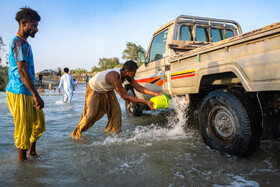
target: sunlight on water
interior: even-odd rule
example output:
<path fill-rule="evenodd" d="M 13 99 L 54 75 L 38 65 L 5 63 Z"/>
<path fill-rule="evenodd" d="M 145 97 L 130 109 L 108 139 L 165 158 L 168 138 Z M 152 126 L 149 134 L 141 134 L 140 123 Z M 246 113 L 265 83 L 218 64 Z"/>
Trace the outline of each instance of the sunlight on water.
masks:
<path fill-rule="evenodd" d="M 13 141 L 14 128 L 13 119 L 8 109 L 5 92 L 0 92 L 0 182 L 1 186 L 113 186 L 261 186 L 275 186 L 280 176 L 279 144 L 263 144 L 260 150 L 249 159 L 241 159 L 228 155 L 222 155 L 206 146 L 203 141 L 198 130 L 187 127 L 187 104 L 184 97 L 170 99 L 168 110 L 145 111 L 141 117 L 130 117 L 125 114 L 124 101 L 117 95 L 121 107 L 123 123 L 122 127 L 123 131 L 119 134 L 108 134 L 104 132 L 107 121 L 106 115 L 92 126 L 88 131 L 83 133 L 81 140 L 75 141 L 69 136 L 78 124 L 83 111 L 86 87 L 80 83 L 74 93 L 72 104 L 63 103 L 63 96 L 51 90 L 46 90 L 41 95 L 45 103 L 44 111 L 46 122 L 46 130 L 37 143 L 37 151 L 40 157 L 36 159 L 30 159 L 22 164 L 17 163 L 17 150 Z"/>
<path fill-rule="evenodd" d="M 63 101 L 59 100 L 60 101 L 56 101 L 55 104 L 56 105 L 63 105 L 65 103 Z"/>
<path fill-rule="evenodd" d="M 257 182 L 253 181 L 247 180 L 241 176 L 233 176 L 233 179 L 236 181 L 231 182 L 231 185 L 234 186 L 249 186 L 258 187 L 260 186 Z"/>

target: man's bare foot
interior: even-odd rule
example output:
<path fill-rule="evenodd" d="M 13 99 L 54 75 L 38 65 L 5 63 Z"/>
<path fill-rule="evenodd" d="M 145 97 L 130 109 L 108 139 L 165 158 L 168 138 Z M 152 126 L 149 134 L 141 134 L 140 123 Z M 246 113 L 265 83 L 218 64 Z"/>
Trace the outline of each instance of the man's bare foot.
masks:
<path fill-rule="evenodd" d="M 112 130 L 108 130 L 106 129 L 105 128 L 104 133 L 113 134 L 117 134 L 117 135 L 121 133 L 123 131 L 121 130 L 116 131 Z"/>
<path fill-rule="evenodd" d="M 81 138 L 81 134 L 79 133 L 75 133 L 75 130 L 71 135 L 72 139 L 75 140 L 79 140 Z"/>
<path fill-rule="evenodd" d="M 34 154 L 30 154 L 29 152 L 28 157 L 37 158 L 40 156 L 38 155 L 36 153 Z"/>
<path fill-rule="evenodd" d="M 31 148 L 29 152 L 28 156 L 37 157 L 38 157 L 38 156 L 36 152 L 36 142 L 32 142 L 31 144 Z"/>
<path fill-rule="evenodd" d="M 26 154 L 27 150 L 25 150 L 18 148 L 19 161 L 23 161 L 28 159 L 26 156 Z"/>
<path fill-rule="evenodd" d="M 29 152 L 28 156 L 37 157 L 38 157 L 37 153 L 35 152 Z"/>

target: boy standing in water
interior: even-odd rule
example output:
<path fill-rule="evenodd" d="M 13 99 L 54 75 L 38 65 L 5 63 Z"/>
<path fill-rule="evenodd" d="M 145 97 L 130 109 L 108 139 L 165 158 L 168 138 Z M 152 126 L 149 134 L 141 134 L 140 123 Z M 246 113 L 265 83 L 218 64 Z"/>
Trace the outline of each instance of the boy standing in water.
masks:
<path fill-rule="evenodd" d="M 15 145 L 18 149 L 19 161 L 27 160 L 26 151 L 30 149 L 29 156 L 36 156 L 36 143 L 37 141 L 45 130 L 45 117 L 42 109 L 44 106 L 44 102 L 38 93 L 35 87 L 35 74 L 32 49 L 30 44 L 26 41 L 29 36 L 33 38 L 38 31 L 38 24 L 41 18 L 37 12 L 27 7 L 23 7 L 16 15 L 15 19 L 19 24 L 19 28 L 16 36 L 12 40 L 9 49 L 9 81 L 6 88 L 7 103 L 10 111 L 14 119 L 15 127 L 14 137 Z"/>

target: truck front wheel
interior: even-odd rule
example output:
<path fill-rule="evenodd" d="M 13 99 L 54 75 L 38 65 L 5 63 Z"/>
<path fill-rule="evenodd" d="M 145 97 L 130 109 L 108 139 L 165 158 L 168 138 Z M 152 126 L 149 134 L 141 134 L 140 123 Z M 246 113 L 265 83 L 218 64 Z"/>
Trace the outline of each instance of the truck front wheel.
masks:
<path fill-rule="evenodd" d="M 217 90 L 212 92 L 204 99 L 200 108 L 199 117 L 199 122 L 201 130 L 202 137 L 204 141 L 210 148 L 219 150 L 221 152 L 239 156 L 249 156 L 253 154 L 258 148 L 260 144 L 262 130 L 261 123 L 261 115 L 260 111 L 253 101 L 250 98 L 239 92 L 234 90 L 229 91 Z"/>
<path fill-rule="evenodd" d="M 141 110 L 139 105 L 136 103 L 129 102 L 125 102 L 126 114 L 130 116 L 142 116 L 142 110 Z M 127 91 L 127 93 L 131 96 L 135 97 L 134 91 L 130 88 Z"/>

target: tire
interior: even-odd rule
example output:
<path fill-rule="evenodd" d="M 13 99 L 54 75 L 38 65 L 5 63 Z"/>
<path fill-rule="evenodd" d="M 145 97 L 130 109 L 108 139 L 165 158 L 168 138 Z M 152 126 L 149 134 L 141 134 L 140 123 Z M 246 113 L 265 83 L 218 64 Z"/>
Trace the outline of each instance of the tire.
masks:
<path fill-rule="evenodd" d="M 134 116 L 132 117 L 138 116 L 142 116 L 142 111 L 139 106 L 139 104 L 130 102 L 125 102 L 126 114 L 129 116 Z M 129 88 L 127 91 L 127 93 L 131 96 L 135 97 L 135 95 L 133 89 Z"/>
<path fill-rule="evenodd" d="M 262 132 L 262 125 L 261 112 L 258 106 L 247 96 L 235 90 L 224 91 L 222 90 L 216 90 L 207 95 L 203 101 L 199 113 L 199 121 L 202 137 L 206 145 L 213 149 L 219 150 L 220 152 L 240 156 L 250 156 L 259 148 Z"/>

